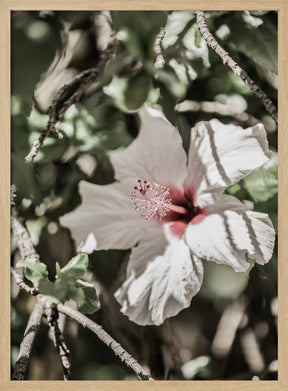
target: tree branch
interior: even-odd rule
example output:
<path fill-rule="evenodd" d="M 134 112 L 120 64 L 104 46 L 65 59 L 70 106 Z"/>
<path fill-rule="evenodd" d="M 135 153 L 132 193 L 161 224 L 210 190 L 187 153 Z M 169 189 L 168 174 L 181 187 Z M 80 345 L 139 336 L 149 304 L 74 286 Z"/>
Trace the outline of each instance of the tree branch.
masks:
<path fill-rule="evenodd" d="M 43 304 L 38 300 L 33 310 L 28 321 L 27 325 L 22 342 L 21 341 L 20 349 L 17 360 L 15 364 L 12 380 L 24 380 L 26 373 L 29 360 L 34 340 L 40 326 L 42 317 L 44 310 Z"/>
<path fill-rule="evenodd" d="M 162 29 L 161 27 L 160 31 L 156 37 L 154 44 L 154 51 L 156 55 L 156 58 L 154 66 L 159 69 L 159 68 L 163 68 L 165 64 L 165 60 L 163 55 L 162 52 L 161 43 L 166 33 L 163 27 Z"/>
<path fill-rule="evenodd" d="M 86 88 L 98 78 L 115 49 L 115 38 L 113 38 L 108 46 L 101 54 L 98 63 L 96 67 L 85 70 L 74 77 L 71 81 L 60 88 L 54 98 L 48 111 L 49 117 L 48 123 L 38 139 L 34 142 L 29 154 L 25 157 L 26 162 L 31 163 L 37 155 L 47 136 L 52 135 L 60 139 L 64 137 L 56 128 L 57 122 L 63 119 L 65 113 L 69 107 L 79 101 Z"/>
<path fill-rule="evenodd" d="M 63 336 L 58 324 L 58 319 L 59 315 L 56 304 L 52 304 L 45 307 L 45 312 L 50 329 L 54 345 L 56 348 L 60 358 L 63 371 L 64 375 L 64 380 L 71 380 L 71 374 L 70 370 L 71 366 L 69 359 L 70 352 L 66 344 Z"/>
<path fill-rule="evenodd" d="M 14 369 L 12 380 L 24 380 L 34 340 L 40 326 L 42 317 L 44 310 L 43 304 L 38 301 L 37 302 L 31 314 L 26 328 L 22 342 L 21 342 L 19 354 Z M 34 246 L 29 233 L 20 218 L 16 205 L 16 195 L 14 185 L 11 188 L 11 224 L 12 230 L 17 240 L 17 244 L 20 252 L 21 259 L 35 258 L 39 259 L 39 255 L 35 252 Z M 37 295 L 38 291 L 33 287 L 28 286 L 23 280 L 21 276 L 11 267 L 11 273 L 19 287 L 32 295 Z"/>
<path fill-rule="evenodd" d="M 17 240 L 18 250 L 19 248 L 21 258 L 24 259 L 34 258 L 39 259 L 39 256 L 35 250 L 34 246 L 29 233 L 23 222 L 20 217 L 16 205 L 16 198 L 15 187 L 11 185 L 11 225 L 12 231 L 15 236 Z M 21 276 L 11 267 L 11 273 L 19 287 L 24 290 L 28 293 L 32 295 L 37 295 L 38 292 L 36 288 L 28 286 L 23 280 Z"/>
<path fill-rule="evenodd" d="M 15 189 L 13 185 L 11 188 L 11 225 L 12 231 L 16 237 L 21 258 L 24 259 L 34 258 L 35 259 L 39 259 L 39 256 L 35 250 L 30 235 L 27 230 L 19 215 L 16 205 L 16 200 Z"/>
<path fill-rule="evenodd" d="M 277 109 L 273 103 L 263 90 L 250 78 L 247 74 L 229 55 L 221 46 L 210 32 L 207 25 L 204 13 L 203 11 L 196 11 L 196 18 L 198 27 L 205 40 L 207 44 L 222 60 L 224 65 L 226 65 L 233 71 L 235 75 L 239 77 L 262 102 L 266 109 L 274 119 L 277 124 L 278 122 L 278 114 Z"/>
<path fill-rule="evenodd" d="M 92 331 L 100 340 L 106 344 L 106 346 L 113 350 L 114 354 L 118 357 L 130 368 L 134 371 L 141 380 L 153 380 L 144 370 L 138 362 L 117 342 L 99 325 L 78 311 L 70 307 L 66 306 L 62 304 L 58 304 L 57 307 L 59 312 L 64 314 L 72 319 L 76 321 L 84 327 L 86 327 Z"/>
<path fill-rule="evenodd" d="M 246 112 L 237 112 L 231 107 L 225 104 L 215 101 L 202 101 L 200 102 L 192 100 L 185 100 L 175 106 L 175 110 L 179 112 L 186 112 L 188 111 L 197 112 L 201 111 L 207 113 L 213 114 L 217 114 L 223 116 L 229 116 L 240 122 L 246 123 L 251 126 L 255 125 L 261 121 Z"/>
<path fill-rule="evenodd" d="M 36 295 L 38 294 L 38 290 L 34 287 L 31 287 L 26 284 L 23 280 L 21 276 L 11 267 L 11 273 L 15 280 L 15 281 L 20 288 L 24 290 L 28 293 L 32 295 Z"/>

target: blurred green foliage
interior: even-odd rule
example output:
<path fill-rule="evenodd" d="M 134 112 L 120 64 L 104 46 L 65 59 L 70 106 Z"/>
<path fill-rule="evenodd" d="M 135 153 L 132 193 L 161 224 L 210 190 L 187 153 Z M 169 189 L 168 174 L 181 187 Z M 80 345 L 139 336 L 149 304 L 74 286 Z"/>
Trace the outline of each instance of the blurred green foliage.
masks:
<path fill-rule="evenodd" d="M 94 285 L 79 280 L 88 266 L 80 263 L 80 274 L 70 276 L 68 261 L 76 252 L 68 231 L 58 224 L 59 217 L 79 205 L 78 182 L 83 179 L 100 184 L 113 183 L 114 175 L 109 156 L 113 151 L 125 148 L 137 136 L 139 128 L 138 109 L 144 102 L 160 105 L 168 119 L 179 129 L 185 150 L 189 147 L 190 129 L 197 121 L 217 118 L 226 123 L 233 122 L 239 124 L 237 116 L 199 110 L 177 111 L 174 106 L 186 100 L 220 102 L 237 113 L 246 112 L 265 124 L 272 155 L 271 162 L 227 190 L 256 211 L 268 213 L 277 229 L 277 128 L 260 102 L 251 92 L 248 87 L 225 66 L 214 52 L 209 51 L 196 25 L 195 11 L 111 12 L 111 24 L 119 43 L 117 55 L 112 58 L 99 80 L 81 100 L 67 111 L 63 120 L 57 125 L 64 135 L 62 141 L 48 137 L 32 165 L 24 164 L 24 158 L 47 123 L 48 115 L 33 98 L 35 90 L 44 85 L 44 99 L 49 100 L 45 81 L 65 61 L 65 65 L 55 79 L 55 84 L 61 86 L 61 76 L 66 72 L 76 73 L 93 65 L 97 58 L 94 20 L 97 12 L 34 11 L 17 13 L 12 18 L 12 76 L 11 139 L 12 181 L 17 187 L 17 201 L 45 267 L 34 261 L 32 269 L 22 262 L 27 278 L 44 281 L 51 295 L 61 300 L 72 298 L 86 312 L 93 312 L 99 305 Z M 277 358 L 277 327 L 270 306 L 277 294 L 277 246 L 273 258 L 267 265 L 253 268 L 247 273 L 237 274 L 227 267 L 205 262 L 205 283 L 189 309 L 183 311 L 181 333 L 186 339 L 183 356 L 187 356 L 182 376 L 187 379 L 219 379 L 238 378 L 244 373 L 252 378 L 239 346 L 238 336 L 230 354 L 225 361 L 217 360 L 211 353 L 211 344 L 220 318 L 225 307 L 244 292 L 250 297 L 249 308 L 252 327 L 265 323 L 269 332 L 257 340 L 268 364 Z M 209 28 L 226 50 L 272 99 L 277 103 L 277 13 L 264 11 L 206 12 Z M 114 379 L 135 378 L 102 343 L 91 337 L 89 332 L 68 324 L 67 341 L 71 349 L 72 372 L 75 379 Z M 89 258 L 89 271 L 109 291 L 113 289 L 120 272 L 124 270 L 130 251 L 95 251 Z M 61 379 L 61 371 L 54 368 L 45 373 L 46 364 L 54 354 L 47 338 L 45 326 L 37 336 L 34 352 L 36 358 L 30 365 L 29 378 Z M 31 307 L 29 300 L 22 292 L 13 296 L 12 323 L 12 367 L 15 360 Z M 135 332 L 127 328 L 121 335 L 121 325 L 117 323 L 116 331 L 112 327 L 116 340 L 125 334 L 137 347 L 144 332 L 139 326 Z M 165 63 L 161 69 L 154 66 L 157 57 L 154 42 L 161 28 L 166 32 L 160 46 Z M 109 306 L 105 301 L 93 319 L 103 319 Z M 15 241 L 12 237 L 12 260 L 18 260 Z M 267 369 L 262 378 L 273 379 L 276 375 Z M 193 346 L 188 343 L 197 334 L 197 342 Z M 174 372 L 169 378 L 180 378 Z M 240 121 L 241 126 L 249 125 Z"/>

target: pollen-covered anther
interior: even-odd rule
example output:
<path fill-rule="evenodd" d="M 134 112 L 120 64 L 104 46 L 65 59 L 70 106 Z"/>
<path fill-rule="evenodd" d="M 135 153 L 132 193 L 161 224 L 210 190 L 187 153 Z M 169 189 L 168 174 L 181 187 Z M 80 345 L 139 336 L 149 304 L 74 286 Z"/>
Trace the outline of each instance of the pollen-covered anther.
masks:
<path fill-rule="evenodd" d="M 146 218 L 144 219 L 149 220 L 153 217 L 157 218 L 160 220 L 165 217 L 168 211 L 170 210 L 172 202 L 169 196 L 169 188 L 165 186 L 160 185 L 156 183 L 152 183 L 145 181 L 141 181 L 139 178 L 138 182 L 138 186 L 135 186 L 131 196 L 132 201 L 136 211 L 140 213 L 141 217 Z"/>

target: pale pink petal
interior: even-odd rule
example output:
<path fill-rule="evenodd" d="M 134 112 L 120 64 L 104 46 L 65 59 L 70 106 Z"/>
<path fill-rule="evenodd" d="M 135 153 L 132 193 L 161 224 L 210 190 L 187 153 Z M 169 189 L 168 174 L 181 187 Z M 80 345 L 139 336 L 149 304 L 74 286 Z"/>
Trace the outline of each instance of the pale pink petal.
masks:
<path fill-rule="evenodd" d="M 133 274 L 136 277 L 143 273 L 146 267 L 148 262 L 149 262 L 159 255 L 163 255 L 168 244 L 168 242 L 161 223 L 146 230 L 137 246 L 132 248 L 129 260 L 127 267 L 127 275 Z"/>
<path fill-rule="evenodd" d="M 185 186 L 194 190 L 194 204 L 198 206 L 204 206 L 213 203 L 224 188 L 238 181 L 252 171 L 258 168 L 268 161 L 270 156 L 266 134 L 264 127 L 261 123 L 245 129 L 241 127 L 232 124 L 226 125 L 215 119 L 207 122 L 200 122 L 191 130 L 191 139 L 189 155 L 188 169 L 189 173 L 186 181 Z"/>
<path fill-rule="evenodd" d="M 183 240 L 175 239 L 165 245 L 165 241 L 157 235 L 158 241 L 151 237 L 139 242 L 138 249 L 134 250 L 130 262 L 128 278 L 115 294 L 116 298 L 122 306 L 121 311 L 126 315 L 134 322 L 141 325 L 159 325 L 163 323 L 166 318 L 177 315 L 182 309 L 189 307 L 192 298 L 199 290 L 202 283 L 203 275 L 203 266 L 201 261 L 194 255 L 192 255 L 189 249 Z M 142 264 L 137 258 L 138 254 L 142 259 Z M 149 257 L 144 257 L 146 253 Z M 163 253 L 159 254 L 162 249 Z"/>
<path fill-rule="evenodd" d="M 170 185 L 182 189 L 185 180 L 187 176 L 187 156 L 183 148 L 182 141 L 177 129 L 170 124 L 159 110 L 152 109 L 145 106 L 140 110 L 141 126 L 138 137 L 123 151 L 112 154 L 111 159 L 115 172 L 115 179 L 122 180 L 130 177 L 157 183 L 163 185 Z"/>
<path fill-rule="evenodd" d="M 234 197 L 222 194 L 214 205 L 207 207 L 206 212 L 207 214 L 205 218 L 196 224 L 188 224 L 185 234 L 186 241 L 192 252 L 199 257 L 208 260 L 214 261 L 217 263 L 230 265 L 235 271 L 243 272 L 249 268 L 249 264 L 246 259 L 246 254 L 260 264 L 266 264 L 270 259 L 273 252 L 275 236 L 275 232 L 272 224 L 267 214 L 250 211 L 247 207 Z"/>
<path fill-rule="evenodd" d="M 60 222 L 62 226 L 69 228 L 79 250 L 83 249 L 87 251 L 113 249 L 128 249 L 135 246 L 148 228 L 159 224 L 159 222 L 153 220 L 149 221 L 144 220 L 136 211 L 130 199 L 134 184 L 134 182 L 126 181 L 105 185 L 97 185 L 81 180 L 79 188 L 82 200 L 81 205 L 73 211 L 61 217 Z"/>

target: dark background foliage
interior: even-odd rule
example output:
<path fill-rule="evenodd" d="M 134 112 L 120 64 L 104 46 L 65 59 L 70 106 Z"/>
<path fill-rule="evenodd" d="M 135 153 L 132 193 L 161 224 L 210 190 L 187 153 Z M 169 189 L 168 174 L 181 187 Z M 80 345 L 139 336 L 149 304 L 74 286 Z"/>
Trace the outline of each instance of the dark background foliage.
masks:
<path fill-rule="evenodd" d="M 99 56 L 99 40 L 109 34 L 109 29 L 100 33 L 95 21 L 98 14 L 93 12 L 18 12 L 12 15 L 12 122 L 11 127 L 12 155 L 12 181 L 17 187 L 19 213 L 24 217 L 42 261 L 47 264 L 50 278 L 54 279 L 56 262 L 63 266 L 76 252 L 68 231 L 58 224 L 59 217 L 79 205 L 78 182 L 83 179 L 100 184 L 113 182 L 113 170 L 108 157 L 111 152 L 125 147 L 137 136 L 139 125 L 137 110 L 144 102 L 160 105 L 169 120 L 179 129 L 186 151 L 189 144 L 190 129 L 197 121 L 216 118 L 225 123 L 231 122 L 247 127 L 256 120 L 264 123 L 273 155 L 272 163 L 227 190 L 257 211 L 268 212 L 277 230 L 277 127 L 261 103 L 243 82 L 232 73 L 213 51 L 208 50 L 198 29 L 194 12 L 111 12 L 111 24 L 118 40 L 117 54 L 108 64 L 97 83 L 92 85 L 78 104 L 71 107 L 58 125 L 65 137 L 61 140 L 48 137 L 32 165 L 24 164 L 24 158 L 48 121 L 47 110 L 58 88 L 81 71 L 95 65 Z M 149 367 L 156 378 L 182 379 L 277 379 L 277 245 L 273 257 L 266 266 L 253 266 L 249 273 L 236 273 L 230 268 L 206 262 L 204 284 L 189 308 L 159 327 L 144 327 L 136 326 L 119 313 L 119 307 L 112 295 L 123 279 L 129 251 L 98 251 L 89 256 L 89 268 L 86 279 L 95 283 L 100 295 L 101 309 L 92 316 L 132 354 Z M 273 101 L 277 103 L 277 13 L 273 11 L 233 12 L 206 12 L 209 28 L 228 52 Z M 136 377 L 94 335 L 66 319 L 64 331 L 71 353 L 73 379 L 132 379 Z M 61 368 L 51 340 L 47 336 L 48 326 L 43 325 L 37 335 L 29 368 L 28 379 L 61 379 Z M 12 341 L 11 365 L 13 369 L 24 330 L 35 300 L 12 284 Z M 165 64 L 161 69 L 153 66 L 157 58 L 154 42 L 162 27 L 166 33 L 161 43 Z M 12 264 L 19 260 L 15 238 L 11 237 Z"/>

